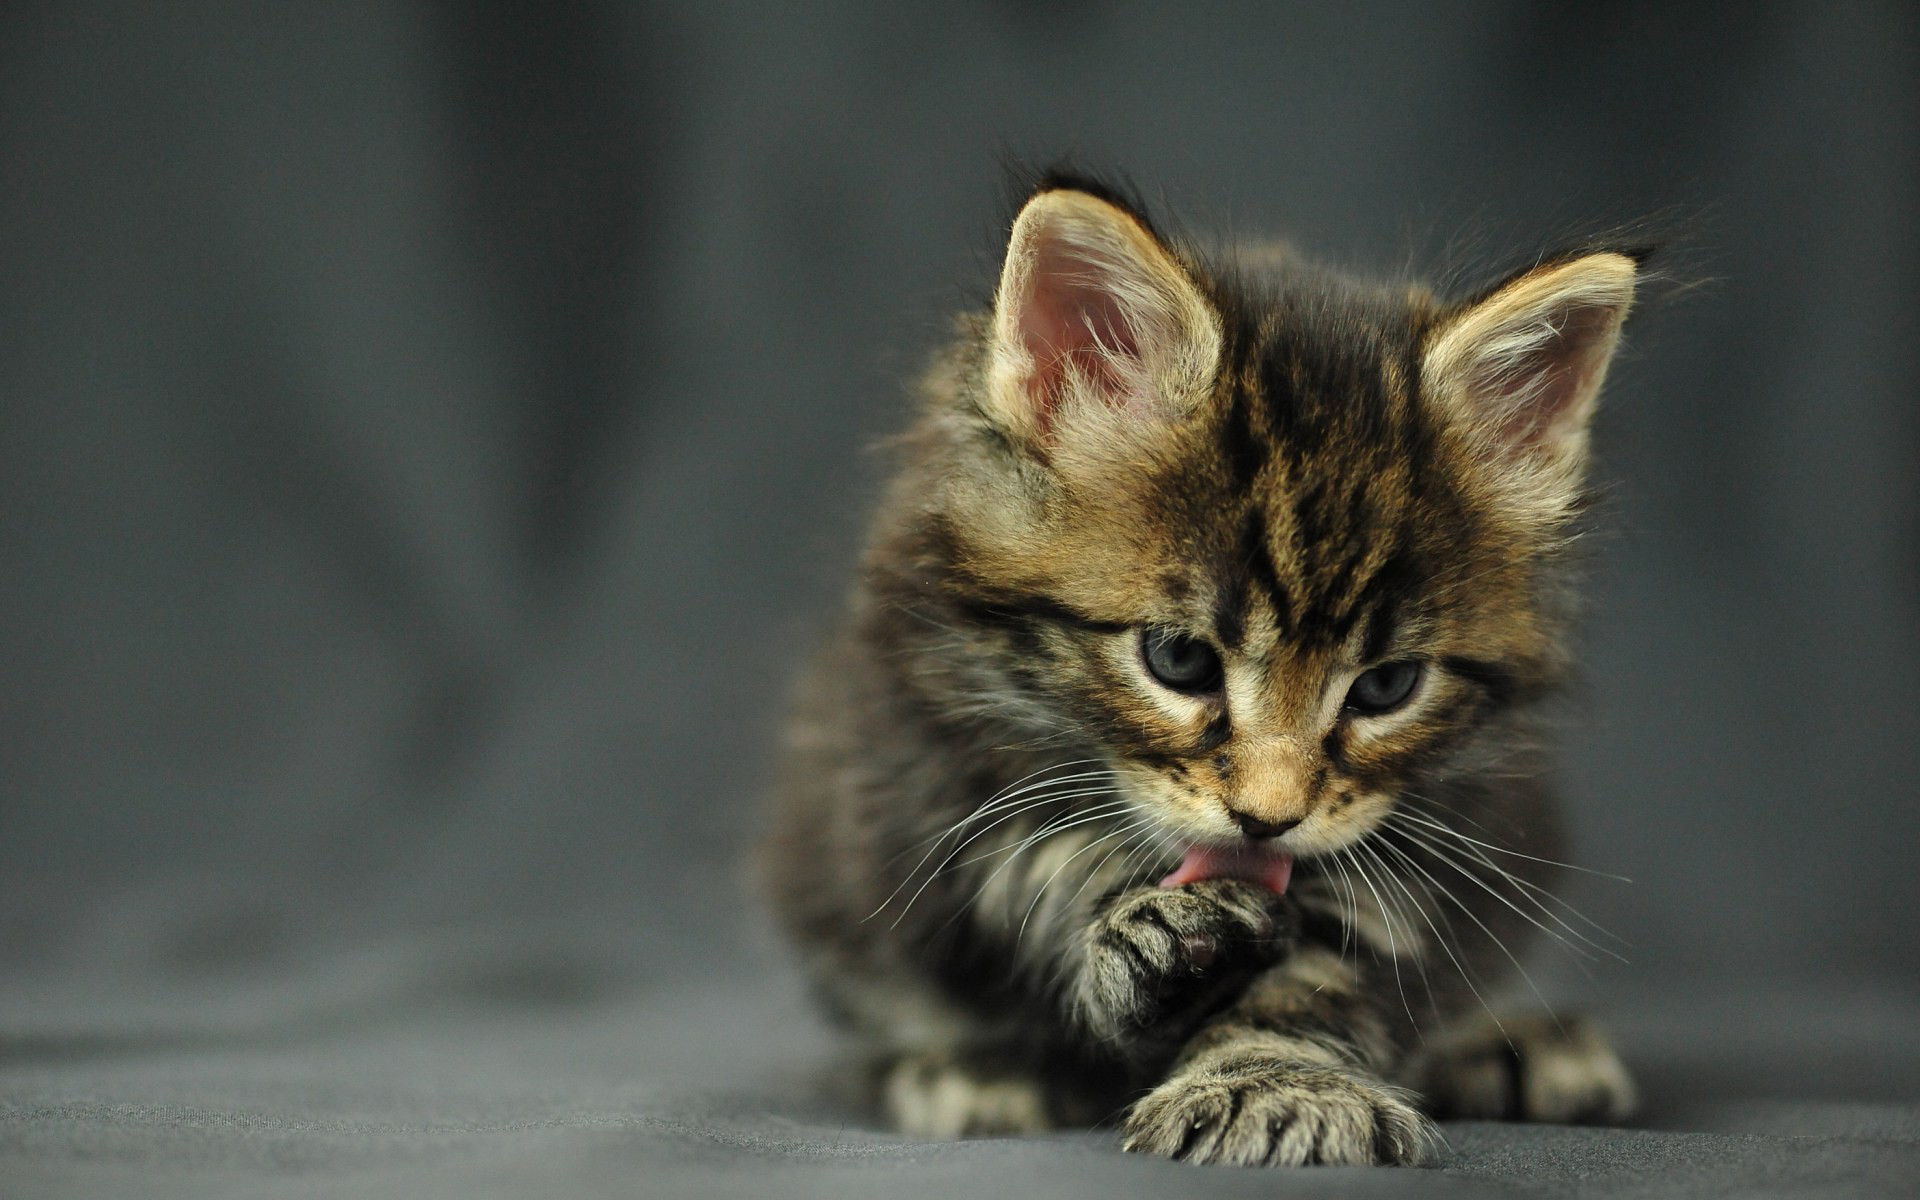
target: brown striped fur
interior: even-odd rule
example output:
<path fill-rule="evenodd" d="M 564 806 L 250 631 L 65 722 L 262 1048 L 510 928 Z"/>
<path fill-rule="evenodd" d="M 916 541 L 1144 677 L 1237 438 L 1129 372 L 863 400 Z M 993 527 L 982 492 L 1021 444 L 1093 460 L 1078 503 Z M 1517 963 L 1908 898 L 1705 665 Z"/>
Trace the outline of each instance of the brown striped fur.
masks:
<path fill-rule="evenodd" d="M 1016 220 L 994 309 L 966 317 L 931 372 L 854 590 L 849 620 L 803 687 L 765 861 L 774 900 L 825 1001 L 879 1054 L 875 1097 L 908 1132 L 951 1137 L 1121 1119 L 1130 1148 L 1208 1162 L 1419 1162 L 1433 1140 L 1428 1114 L 1619 1117 L 1631 1097 L 1624 1073 L 1596 1034 L 1547 1022 L 1508 1023 L 1496 1042 L 1468 1030 L 1529 927 L 1581 937 L 1550 893 L 1560 825 L 1541 776 L 1539 708 L 1567 675 L 1567 537 L 1580 508 L 1587 420 L 1631 297 L 1638 255 L 1607 249 L 1548 259 L 1466 301 L 1359 284 L 1287 258 L 1234 267 L 1161 237 L 1139 210 L 1095 183 L 1047 180 Z M 1238 845 L 1245 820 L 1295 826 L 1273 843 L 1297 858 L 1285 896 L 1234 878 L 1155 887 L 1194 844 Z M 1147 628 L 1201 640 L 1220 656 L 1224 685 L 1203 696 L 1161 687 L 1141 657 Z M 1396 712 L 1363 714 L 1347 691 L 1363 670 L 1402 661 L 1422 664 L 1412 698 Z M 1529 1054 L 1553 1068 L 1530 1078 Z"/>

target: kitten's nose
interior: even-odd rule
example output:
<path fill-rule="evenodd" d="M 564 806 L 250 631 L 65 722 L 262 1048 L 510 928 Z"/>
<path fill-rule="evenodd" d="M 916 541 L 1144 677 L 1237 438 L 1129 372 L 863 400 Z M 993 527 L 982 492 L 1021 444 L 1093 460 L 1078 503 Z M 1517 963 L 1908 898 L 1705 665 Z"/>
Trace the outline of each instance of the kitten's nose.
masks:
<path fill-rule="evenodd" d="M 1232 817 L 1244 834 L 1250 838 L 1263 840 L 1281 836 L 1301 823 L 1301 819 L 1292 819 L 1275 822 L 1270 822 L 1236 810 L 1229 810 Z"/>

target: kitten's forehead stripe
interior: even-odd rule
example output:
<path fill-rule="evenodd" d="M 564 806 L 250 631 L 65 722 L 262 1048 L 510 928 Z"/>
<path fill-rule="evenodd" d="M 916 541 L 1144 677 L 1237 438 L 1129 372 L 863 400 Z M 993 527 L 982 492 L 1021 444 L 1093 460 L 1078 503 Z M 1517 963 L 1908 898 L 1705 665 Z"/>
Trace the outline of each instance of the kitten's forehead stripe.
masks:
<path fill-rule="evenodd" d="M 1253 404 L 1247 382 L 1241 381 L 1234 386 L 1226 418 L 1220 425 L 1221 455 L 1228 468 L 1230 487 L 1237 492 L 1244 492 L 1253 486 L 1255 479 L 1268 460 L 1269 448 L 1264 440 L 1256 436 L 1250 422 L 1249 411 Z"/>
<path fill-rule="evenodd" d="M 1246 639 L 1250 607 L 1262 601 L 1284 639 L 1319 643 L 1345 641 L 1382 599 L 1383 585 L 1405 579 L 1404 563 L 1396 563 L 1417 486 L 1406 475 L 1427 440 L 1406 394 L 1406 374 L 1391 347 L 1396 340 L 1359 313 L 1306 312 L 1282 300 L 1233 338 L 1222 371 L 1223 405 L 1215 426 L 1227 507 L 1244 506 L 1228 561 L 1222 565 L 1214 617 L 1216 636 L 1231 650 Z M 1341 326 L 1342 337 L 1314 327 L 1331 322 Z M 1402 341 L 1401 355 L 1412 353 L 1410 327 Z"/>
<path fill-rule="evenodd" d="M 1368 621 L 1366 656 L 1373 658 L 1389 633 L 1390 609 L 1399 591 L 1409 584 L 1412 573 L 1407 557 L 1394 545 L 1372 547 L 1354 566 L 1355 571 L 1370 570 L 1362 582 L 1353 584 L 1351 574 L 1343 578 L 1338 610 L 1329 614 L 1329 622 L 1341 640 L 1347 640 L 1363 619 Z"/>
<path fill-rule="evenodd" d="M 1294 606 L 1288 589 L 1281 579 L 1276 565 L 1265 513 L 1257 504 L 1249 506 L 1242 523 L 1234 557 L 1241 574 L 1236 591 L 1240 599 L 1240 610 L 1244 611 L 1249 586 L 1257 587 L 1283 634 L 1291 636 L 1294 631 Z"/>

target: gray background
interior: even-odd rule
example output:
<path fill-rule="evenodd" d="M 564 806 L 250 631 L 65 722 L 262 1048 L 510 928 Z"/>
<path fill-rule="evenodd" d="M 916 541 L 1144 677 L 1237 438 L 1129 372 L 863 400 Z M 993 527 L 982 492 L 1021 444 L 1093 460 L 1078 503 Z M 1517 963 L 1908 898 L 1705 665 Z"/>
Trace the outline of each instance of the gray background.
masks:
<path fill-rule="evenodd" d="M 1911 5 L 1270 5 L 1182 10 L 1063 2 L 945 8 L 899 5 L 11 5 L 0 16 L 0 1176 L 31 1194 L 505 1194 L 954 1193 L 1040 1177 L 1065 1195 L 1257 1184 L 1118 1159 L 1102 1136 L 936 1148 L 908 1146 L 814 1106 L 804 1078 L 825 1050 L 740 882 L 787 681 L 840 595 L 881 463 L 866 447 L 902 422 L 904 388 L 950 312 L 992 286 L 1008 156 L 1117 168 L 1193 230 L 1276 235 L 1365 272 L 1472 280 L 1592 228 L 1652 215 L 1680 236 L 1669 282 L 1636 320 L 1601 423 L 1608 531 L 1594 539 L 1587 689 L 1564 756 L 1583 862 L 1634 879 L 1581 885 L 1576 902 L 1631 944 L 1628 966 L 1541 959 L 1541 985 L 1609 1012 L 1648 1082 L 1650 1129 L 1616 1135 L 1458 1127 L 1446 1177 L 1355 1174 L 1338 1186 L 1640 1190 L 1900 1188 L 1920 1166 L 1920 938 L 1913 919 L 1920 683 L 1920 348 L 1920 19 Z"/>

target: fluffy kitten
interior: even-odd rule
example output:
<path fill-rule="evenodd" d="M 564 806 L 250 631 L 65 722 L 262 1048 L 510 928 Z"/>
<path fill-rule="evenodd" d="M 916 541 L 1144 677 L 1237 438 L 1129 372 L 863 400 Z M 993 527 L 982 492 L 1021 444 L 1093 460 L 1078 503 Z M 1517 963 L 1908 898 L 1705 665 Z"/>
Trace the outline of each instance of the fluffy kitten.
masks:
<path fill-rule="evenodd" d="M 1631 1102 L 1626 1072 L 1590 1028 L 1541 1016 L 1493 1021 L 1481 995 L 1514 966 L 1509 949 L 1530 926 L 1577 938 L 1548 889 L 1560 823 L 1540 774 L 1536 713 L 1567 670 L 1564 544 L 1581 502 L 1589 418 L 1637 285 L 1639 253 L 1603 248 L 1548 258 L 1464 302 L 1363 285 L 1283 259 L 1260 269 L 1217 262 L 1160 236 L 1137 208 L 1096 183 L 1052 178 L 1018 212 L 991 311 L 969 316 L 932 373 L 853 594 L 851 617 L 804 687 L 766 862 L 778 909 L 825 999 L 875 1050 L 875 1094 L 900 1129 L 921 1136 L 962 1136 L 1121 1119 L 1126 1148 L 1207 1163 L 1417 1163 L 1436 1140 L 1429 1115 L 1568 1120 L 1619 1118 Z"/>

